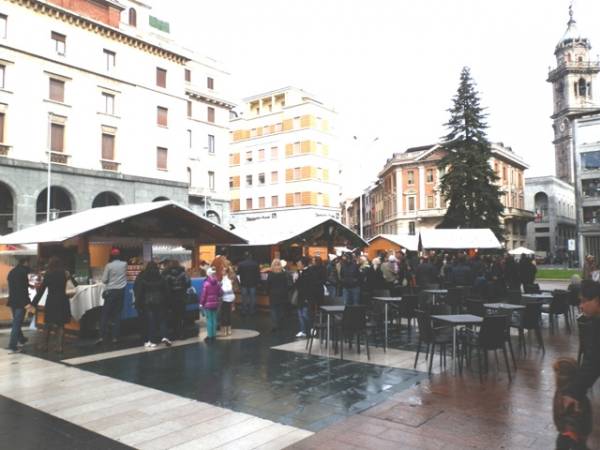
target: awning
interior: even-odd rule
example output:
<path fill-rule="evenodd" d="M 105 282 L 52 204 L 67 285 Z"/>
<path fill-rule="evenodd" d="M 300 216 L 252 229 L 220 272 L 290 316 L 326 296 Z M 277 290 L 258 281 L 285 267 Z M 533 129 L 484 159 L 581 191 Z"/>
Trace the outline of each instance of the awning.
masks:
<path fill-rule="evenodd" d="M 524 255 L 522 254 L 528 255 L 532 255 L 536 253 L 532 250 L 528 249 L 524 247 L 518 247 L 518 248 L 511 250 L 508 253 L 512 255 Z"/>
<path fill-rule="evenodd" d="M 106 242 L 119 241 L 133 245 L 147 241 L 168 244 L 196 242 L 202 244 L 222 244 L 245 243 L 244 239 L 177 203 L 170 201 L 132 204 L 94 208 L 22 230 L 0 237 L 0 244 L 12 245 L 23 244 L 61 243 L 76 237 L 86 236 L 90 242 Z"/>
<path fill-rule="evenodd" d="M 369 245 L 361 237 L 335 219 L 324 217 L 305 218 L 300 214 L 296 217 L 292 216 L 270 220 L 250 221 L 240 224 L 236 224 L 235 232 L 247 240 L 249 245 L 256 246 L 265 246 L 297 242 L 304 242 L 308 245 L 322 245 L 327 242 L 331 242 L 335 246 L 348 244 L 352 248 L 361 248 Z"/>
<path fill-rule="evenodd" d="M 502 246 L 494 234 L 490 229 L 426 229 L 421 231 L 420 230 L 419 243 L 421 250 L 431 250 L 435 249 L 452 250 L 483 249 L 501 249 Z"/>
<path fill-rule="evenodd" d="M 386 240 L 394 244 L 404 248 L 410 251 L 417 251 L 419 239 L 417 235 L 399 234 L 381 234 L 371 238 L 368 242 L 370 244 L 377 239 L 381 238 Z"/>

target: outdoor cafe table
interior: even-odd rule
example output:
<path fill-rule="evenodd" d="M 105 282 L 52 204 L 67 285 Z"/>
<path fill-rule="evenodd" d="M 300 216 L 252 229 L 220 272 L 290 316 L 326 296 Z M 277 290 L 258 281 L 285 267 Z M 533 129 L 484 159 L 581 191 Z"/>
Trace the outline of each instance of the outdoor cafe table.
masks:
<path fill-rule="evenodd" d="M 523 303 L 548 303 L 553 299 L 553 295 L 550 293 L 538 293 L 536 294 L 522 294 Z"/>
<path fill-rule="evenodd" d="M 447 289 L 427 289 L 422 291 L 426 293 L 432 295 L 432 302 L 435 306 L 436 303 L 436 299 L 440 296 L 449 294 Z"/>
<path fill-rule="evenodd" d="M 457 354 L 456 331 L 456 327 L 462 325 L 478 325 L 483 322 L 483 318 L 475 315 L 467 314 L 459 314 L 457 315 L 432 315 L 431 318 L 448 324 L 453 327 L 453 350 L 454 368 L 454 372 L 456 375 L 457 363 Z"/>
<path fill-rule="evenodd" d="M 388 305 L 391 303 L 398 303 L 402 301 L 402 297 L 373 297 L 373 300 L 384 302 L 385 324 L 384 322 L 385 335 L 384 352 L 386 351 L 388 344 Z"/>
<path fill-rule="evenodd" d="M 330 339 L 331 333 L 330 335 L 331 325 L 331 316 L 335 314 L 343 313 L 345 309 L 345 305 L 323 305 L 325 306 L 320 306 L 320 310 L 327 315 L 327 341 L 326 341 L 328 352 L 329 354 L 330 344 Z"/>
<path fill-rule="evenodd" d="M 483 307 L 496 310 L 500 310 L 511 311 L 526 309 L 524 305 L 519 305 L 504 303 L 485 303 Z"/>

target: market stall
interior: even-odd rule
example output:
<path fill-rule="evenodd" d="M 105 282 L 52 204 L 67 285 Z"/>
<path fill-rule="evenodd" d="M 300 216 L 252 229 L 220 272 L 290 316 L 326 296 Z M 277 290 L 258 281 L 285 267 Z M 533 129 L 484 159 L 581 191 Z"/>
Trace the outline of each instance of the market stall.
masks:
<path fill-rule="evenodd" d="M 242 244 L 247 241 L 218 225 L 171 201 L 159 202 L 104 207 L 91 209 L 32 227 L 1 237 L 0 244 L 10 245 L 23 244 L 38 244 L 38 257 L 42 262 L 53 256 L 60 256 L 79 285 L 75 294 L 71 299 L 71 310 L 75 319 L 83 319 L 87 312 L 103 305 L 101 279 L 104 267 L 108 261 L 111 248 L 118 247 L 123 258 L 128 261 L 128 282 L 121 319 L 135 318 L 137 314 L 133 306 L 133 282 L 143 267 L 144 263 L 153 259 L 153 246 L 183 248 L 191 251 L 191 264 L 190 273 L 193 285 L 199 293 L 204 279 L 199 276 L 198 267 L 200 248 L 206 245 Z M 78 330 L 81 324 L 74 319 L 66 329 Z M 189 304 L 188 310 L 197 310 L 197 304 Z M 38 321 L 43 322 L 43 313 L 38 315 Z"/>
<path fill-rule="evenodd" d="M 419 232 L 419 250 L 499 250 L 503 248 L 493 232 L 489 229 L 426 229 Z"/>
<path fill-rule="evenodd" d="M 384 252 L 386 253 L 400 251 L 418 251 L 418 247 L 419 239 L 417 235 L 399 234 L 381 234 L 371 238 L 368 242 L 369 245 L 367 251 L 369 260 L 371 260 L 377 256 L 379 252 Z"/>
<path fill-rule="evenodd" d="M 296 218 L 292 216 L 285 219 L 248 221 L 242 224 L 237 224 L 234 231 L 239 235 L 247 240 L 247 244 L 229 246 L 223 250 L 234 264 L 242 260 L 246 252 L 250 252 L 261 267 L 262 281 L 265 281 L 273 259 L 278 258 L 287 261 L 286 271 L 295 272 L 297 262 L 301 256 L 320 256 L 326 264 L 330 254 L 336 254 L 342 248 L 350 251 L 354 249 L 362 249 L 368 245 L 361 237 L 335 219 L 325 217 L 306 218 L 299 214 Z M 257 305 L 268 308 L 269 301 L 262 283 L 257 290 Z"/>

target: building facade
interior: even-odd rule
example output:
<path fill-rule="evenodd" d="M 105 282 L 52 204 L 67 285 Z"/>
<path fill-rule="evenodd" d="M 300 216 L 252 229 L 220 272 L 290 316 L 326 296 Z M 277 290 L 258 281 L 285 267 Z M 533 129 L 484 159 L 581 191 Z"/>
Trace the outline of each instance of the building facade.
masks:
<path fill-rule="evenodd" d="M 445 152 L 438 144 L 411 148 L 402 153 L 396 153 L 389 159 L 379 175 L 379 186 L 372 191 L 370 203 L 373 209 L 369 231 L 373 235 L 366 235 L 367 240 L 379 234 L 417 234 L 420 229 L 434 228 L 441 222 L 446 211 L 446 205 L 439 188 L 440 180 L 444 173 L 438 166 Z M 502 190 L 502 202 L 505 207 L 503 221 L 505 232 L 506 245 L 509 250 L 526 244 L 526 223 L 533 219 L 533 213 L 525 209 L 524 198 L 524 183 L 523 172 L 529 167 L 509 148 L 500 143 L 492 145 L 492 156 L 490 163 L 499 178 L 499 183 Z"/>
<path fill-rule="evenodd" d="M 556 46 L 555 51 L 557 66 L 549 72 L 547 81 L 552 83 L 553 89 L 553 123 L 555 154 L 555 170 L 557 178 L 572 184 L 576 181 L 573 164 L 573 141 L 572 124 L 573 118 L 600 106 L 596 100 L 595 93 L 597 76 L 600 71 L 600 61 L 591 59 L 591 44 L 589 40 L 581 35 L 576 25 L 573 15 L 572 6 L 569 11 L 570 17 L 565 34 Z"/>
<path fill-rule="evenodd" d="M 340 218 L 340 196 L 339 163 L 334 133 L 335 112 L 306 92 L 296 88 L 288 87 L 244 99 L 244 111 L 231 121 L 231 142 L 229 155 L 232 223 L 301 214 L 306 215 Z"/>
<path fill-rule="evenodd" d="M 575 194 L 573 185 L 552 176 L 545 176 L 525 178 L 525 208 L 534 212 L 535 216 L 534 221 L 527 224 L 527 247 L 535 251 L 539 256 L 549 256 L 553 261 L 564 262 L 568 261 L 574 255 L 569 253 L 568 246 L 568 241 L 576 237 Z"/>
<path fill-rule="evenodd" d="M 228 215 L 227 154 L 229 114 L 233 104 L 226 99 L 228 75 L 217 63 L 176 46 L 170 38 L 170 24 L 152 15 L 151 4 L 136 1 L 88 0 L 15 0 L 0 3 L 0 234 L 4 234 L 51 218 L 98 206 L 169 199 L 185 204 L 198 197 L 199 210 L 207 212 L 212 209 L 216 220 Z M 47 201 L 48 160 L 50 160 L 50 206 Z"/>

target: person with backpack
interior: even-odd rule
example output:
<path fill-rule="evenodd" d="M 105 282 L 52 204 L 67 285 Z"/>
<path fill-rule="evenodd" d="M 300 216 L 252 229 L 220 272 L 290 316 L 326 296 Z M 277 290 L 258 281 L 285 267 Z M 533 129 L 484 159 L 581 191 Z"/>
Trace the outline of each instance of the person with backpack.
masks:
<path fill-rule="evenodd" d="M 136 302 L 143 306 L 145 313 L 147 325 L 147 340 L 143 346 L 150 348 L 155 348 L 159 343 L 163 343 L 167 346 L 173 345 L 167 336 L 166 322 L 168 290 L 167 283 L 161 275 L 157 262 L 151 261 L 147 265 L 145 270 L 138 275 L 138 290 L 136 293 Z"/>
<path fill-rule="evenodd" d="M 222 287 L 216 276 L 216 270 L 211 266 L 207 271 L 207 278 L 205 279 L 200 300 L 201 307 L 205 310 L 207 319 L 207 337 L 203 340 L 207 343 L 214 342 L 216 338 L 217 318 L 217 313 L 221 304 L 223 293 Z"/>
<path fill-rule="evenodd" d="M 173 339 L 184 339 L 184 323 L 186 303 L 187 291 L 191 285 L 191 281 L 185 270 L 177 260 L 171 260 L 163 273 L 167 285 L 169 301 L 168 303 L 173 321 Z"/>

